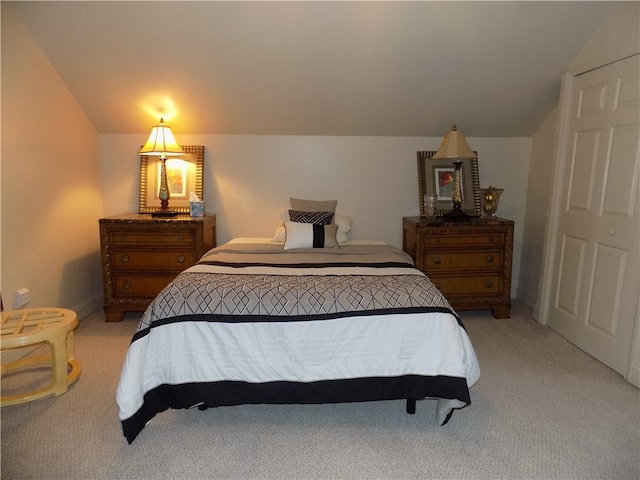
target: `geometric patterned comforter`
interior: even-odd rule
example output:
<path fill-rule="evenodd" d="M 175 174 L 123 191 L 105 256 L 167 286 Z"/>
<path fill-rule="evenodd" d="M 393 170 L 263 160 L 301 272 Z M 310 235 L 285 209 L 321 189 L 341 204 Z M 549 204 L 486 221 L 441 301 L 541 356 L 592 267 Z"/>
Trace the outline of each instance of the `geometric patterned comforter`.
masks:
<path fill-rule="evenodd" d="M 402 250 L 386 245 L 343 245 L 338 249 L 283 250 L 281 245 L 231 243 L 211 250 L 194 266 L 184 271 L 159 294 L 143 315 L 127 353 L 117 394 L 124 435 L 130 444 L 154 416 L 168 408 L 205 408 L 248 403 L 310 403 L 437 398 L 436 416 L 440 425 L 448 421 L 454 410 L 470 404 L 469 389 L 479 378 L 479 366 L 464 326 L 441 293 Z"/>

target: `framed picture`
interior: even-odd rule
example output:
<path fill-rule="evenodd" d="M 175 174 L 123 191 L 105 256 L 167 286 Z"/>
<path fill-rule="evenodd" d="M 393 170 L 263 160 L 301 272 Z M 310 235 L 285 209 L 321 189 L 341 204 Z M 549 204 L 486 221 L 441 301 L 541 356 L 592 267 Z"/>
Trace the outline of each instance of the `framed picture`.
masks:
<path fill-rule="evenodd" d="M 185 156 L 171 157 L 166 160 L 167 178 L 170 197 L 169 204 L 170 208 L 184 214 L 189 214 L 190 193 L 193 192 L 203 201 L 203 180 L 204 146 L 195 146 L 183 145 L 182 148 L 185 152 Z M 161 202 L 158 196 L 160 184 L 160 176 L 161 162 L 160 157 L 141 155 L 140 162 L 139 209 L 139 213 L 152 213 L 160 207 Z"/>
<path fill-rule="evenodd" d="M 437 194 L 438 200 L 436 215 L 440 216 L 452 210 L 452 203 L 453 181 L 455 169 L 452 161 L 448 159 L 442 159 L 432 160 L 431 157 L 437 152 L 431 151 L 417 152 L 420 216 L 425 218 L 425 197 L 430 194 Z M 481 211 L 478 164 L 478 159 L 462 159 L 461 174 L 462 210 L 470 216 L 481 216 Z"/>

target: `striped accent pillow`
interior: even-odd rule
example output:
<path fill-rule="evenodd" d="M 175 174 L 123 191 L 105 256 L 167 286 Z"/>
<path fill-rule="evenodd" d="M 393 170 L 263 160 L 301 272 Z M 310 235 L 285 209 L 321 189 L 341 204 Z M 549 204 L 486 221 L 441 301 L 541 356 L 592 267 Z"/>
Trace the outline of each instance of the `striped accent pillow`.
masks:
<path fill-rule="evenodd" d="M 283 250 L 289 250 L 303 248 L 331 248 L 338 247 L 336 236 L 337 232 L 337 224 L 323 225 L 287 221 L 284 222 L 286 234 Z"/>
<path fill-rule="evenodd" d="M 326 211 L 312 212 L 292 210 L 288 210 L 289 214 L 289 220 L 293 222 L 302 223 L 309 223 L 317 225 L 328 225 L 333 223 L 334 216 L 334 212 Z"/>

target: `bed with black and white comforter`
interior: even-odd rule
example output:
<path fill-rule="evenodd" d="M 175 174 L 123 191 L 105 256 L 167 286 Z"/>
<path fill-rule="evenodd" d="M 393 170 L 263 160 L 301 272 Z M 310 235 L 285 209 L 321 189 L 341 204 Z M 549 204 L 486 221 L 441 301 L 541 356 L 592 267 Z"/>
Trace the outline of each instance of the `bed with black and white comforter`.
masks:
<path fill-rule="evenodd" d="M 409 256 L 392 246 L 375 244 L 343 245 L 338 249 L 308 249 L 283 251 L 282 245 L 232 242 L 205 253 L 199 263 L 183 272 L 161 292 L 147 309 L 129 346 L 117 391 L 119 415 L 125 437 L 130 444 L 155 415 L 169 408 L 213 407 L 246 404 L 327 403 L 403 399 L 413 401 L 427 398 L 436 399 L 437 422 L 446 424 L 454 410 L 470 405 L 469 388 L 479 379 L 479 365 L 464 326 L 441 293 L 422 272 L 415 268 Z"/>

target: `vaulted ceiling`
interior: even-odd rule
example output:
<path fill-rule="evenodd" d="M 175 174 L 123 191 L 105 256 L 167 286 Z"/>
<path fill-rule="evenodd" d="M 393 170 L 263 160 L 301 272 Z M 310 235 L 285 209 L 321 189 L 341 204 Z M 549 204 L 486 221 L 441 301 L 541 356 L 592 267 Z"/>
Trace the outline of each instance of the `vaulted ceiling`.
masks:
<path fill-rule="evenodd" d="M 146 133 L 162 114 L 178 134 L 361 135 L 366 136 L 441 136 L 455 121 L 468 136 L 531 136 L 559 101 L 560 77 L 614 7 L 616 2 L 548 1 L 351 2 L 137 1 L 105 1 L 40 2 L 24 1 L 10 3 L 100 134 Z"/>

